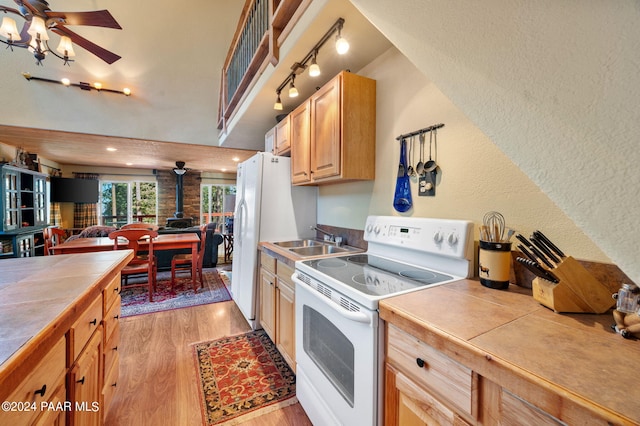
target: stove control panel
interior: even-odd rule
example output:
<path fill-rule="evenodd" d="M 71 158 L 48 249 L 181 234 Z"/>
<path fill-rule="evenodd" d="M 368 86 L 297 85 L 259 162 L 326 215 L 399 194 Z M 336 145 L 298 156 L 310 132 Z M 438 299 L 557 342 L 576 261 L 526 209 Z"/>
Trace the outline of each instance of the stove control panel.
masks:
<path fill-rule="evenodd" d="M 473 257 L 473 226 L 471 221 L 412 217 L 380 216 L 369 216 L 365 226 L 364 239 L 378 249 L 388 249 L 395 248 L 413 250 L 424 253 L 467 259 Z"/>

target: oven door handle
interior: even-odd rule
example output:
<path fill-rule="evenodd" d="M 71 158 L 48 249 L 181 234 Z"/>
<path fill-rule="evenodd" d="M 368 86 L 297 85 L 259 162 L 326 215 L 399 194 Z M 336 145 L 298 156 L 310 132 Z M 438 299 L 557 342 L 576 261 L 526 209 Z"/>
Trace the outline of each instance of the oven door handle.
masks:
<path fill-rule="evenodd" d="M 371 318 L 367 315 L 361 312 L 352 312 L 345 309 L 341 306 L 335 303 L 330 300 L 325 296 L 316 291 L 304 282 L 297 278 L 295 272 L 292 276 L 293 281 L 297 283 L 305 288 L 314 294 L 315 298 L 323 303 L 334 311 L 338 313 L 342 316 L 349 320 L 366 324 L 371 324 Z"/>

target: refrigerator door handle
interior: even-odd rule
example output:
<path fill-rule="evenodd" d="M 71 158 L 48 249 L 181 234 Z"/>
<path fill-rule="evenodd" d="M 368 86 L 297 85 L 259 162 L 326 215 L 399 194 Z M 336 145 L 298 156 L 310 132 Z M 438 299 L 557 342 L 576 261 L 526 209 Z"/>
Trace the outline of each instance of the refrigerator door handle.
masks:
<path fill-rule="evenodd" d="M 246 209 L 246 203 L 244 199 L 241 199 L 238 204 L 238 210 L 236 214 L 239 224 L 239 231 L 237 237 L 238 241 L 237 242 L 238 246 L 242 244 L 243 234 L 245 233 L 246 225 L 245 220 L 246 216 L 244 213 Z"/>

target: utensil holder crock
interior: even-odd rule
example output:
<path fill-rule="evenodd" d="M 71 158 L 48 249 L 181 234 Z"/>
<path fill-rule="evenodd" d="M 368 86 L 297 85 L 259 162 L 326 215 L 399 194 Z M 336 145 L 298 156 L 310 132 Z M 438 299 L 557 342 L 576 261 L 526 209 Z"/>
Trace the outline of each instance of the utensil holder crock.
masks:
<path fill-rule="evenodd" d="M 509 282 L 511 263 L 511 242 L 492 242 L 479 240 L 479 255 L 478 259 L 479 269 L 479 276 L 481 284 L 486 287 L 496 289 L 505 289 L 509 287 Z"/>

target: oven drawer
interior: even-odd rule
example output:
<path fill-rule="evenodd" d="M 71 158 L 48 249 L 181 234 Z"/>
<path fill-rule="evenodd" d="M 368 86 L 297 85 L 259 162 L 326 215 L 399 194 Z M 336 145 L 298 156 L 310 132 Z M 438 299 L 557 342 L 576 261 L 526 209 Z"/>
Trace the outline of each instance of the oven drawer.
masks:
<path fill-rule="evenodd" d="M 417 384 L 442 397 L 462 412 L 472 416 L 476 413 L 477 377 L 473 371 L 430 346 L 392 325 L 388 323 L 387 330 L 388 334 L 387 347 L 387 362 L 401 371 Z"/>

